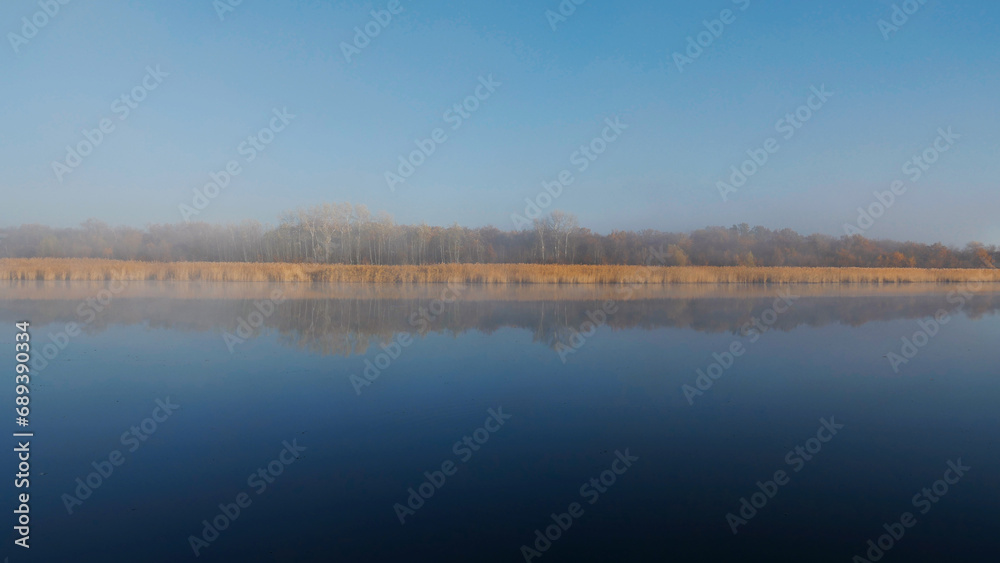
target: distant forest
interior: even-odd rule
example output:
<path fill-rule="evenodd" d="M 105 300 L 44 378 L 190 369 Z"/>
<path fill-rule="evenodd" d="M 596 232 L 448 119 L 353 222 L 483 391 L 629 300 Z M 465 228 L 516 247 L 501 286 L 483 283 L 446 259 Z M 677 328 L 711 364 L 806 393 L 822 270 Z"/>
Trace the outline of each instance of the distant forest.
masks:
<path fill-rule="evenodd" d="M 113 227 L 92 218 L 76 228 L 53 228 L 36 224 L 0 229 L 0 257 L 25 258 L 37 257 L 92 258 L 151 261 L 290 262 L 373 265 L 456 263 L 503 263 L 749 266 L 975 268 L 991 267 L 1000 256 L 999 248 L 972 242 L 963 248 L 871 239 L 858 235 L 837 237 L 815 234 L 803 236 L 789 229 L 775 230 L 743 224 L 730 227 L 710 227 L 683 234 L 653 230 L 622 231 L 600 234 L 579 226 L 574 215 L 557 211 L 535 221 L 530 229 L 504 231 L 492 226 L 477 228 L 396 224 L 387 213 L 371 214 L 365 206 L 344 203 L 320 205 L 282 214 L 276 226 L 248 220 L 237 224 L 219 225 L 198 222 L 148 225 L 145 229 Z"/>

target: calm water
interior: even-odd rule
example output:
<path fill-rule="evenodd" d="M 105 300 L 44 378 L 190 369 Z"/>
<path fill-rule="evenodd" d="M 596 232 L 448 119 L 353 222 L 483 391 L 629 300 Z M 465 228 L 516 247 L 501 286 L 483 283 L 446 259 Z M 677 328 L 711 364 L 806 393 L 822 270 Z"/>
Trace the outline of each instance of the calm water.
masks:
<path fill-rule="evenodd" d="M 35 355 L 31 399 L 31 551 L 6 547 L 11 561 L 186 561 L 251 561 L 812 561 L 861 561 L 884 552 L 881 561 L 986 561 L 995 558 L 1000 482 L 998 349 L 1000 293 L 997 288 L 931 287 L 839 289 L 719 288 L 644 289 L 627 294 L 611 289 L 282 287 L 134 283 L 121 287 L 86 284 L 17 285 L 0 288 L 1 355 L 13 359 L 14 321 L 28 320 Z M 13 383 L 2 387 L 3 401 L 13 403 Z M 10 454 L 3 462 L 13 475 L 16 461 Z"/>

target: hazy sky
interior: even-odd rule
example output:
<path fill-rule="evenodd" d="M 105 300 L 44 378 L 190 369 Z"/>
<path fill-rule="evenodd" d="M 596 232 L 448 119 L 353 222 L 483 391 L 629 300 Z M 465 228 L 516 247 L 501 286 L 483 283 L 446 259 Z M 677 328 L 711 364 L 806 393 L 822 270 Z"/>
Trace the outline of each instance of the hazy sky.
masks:
<path fill-rule="evenodd" d="M 334 2 L 319 0 L 245 0 L 220 16 L 220 7 L 239 0 L 209 0 L 40 3 L 56 15 L 47 16 L 37 0 L 5 0 L 0 6 L 0 114 L 5 131 L 0 137 L 0 227 L 33 222 L 68 227 L 91 217 L 134 226 L 183 220 L 179 205 L 193 206 L 194 193 L 229 165 L 240 171 L 192 220 L 226 222 L 249 218 L 275 223 L 279 211 L 329 201 L 349 201 L 391 213 L 397 221 L 513 228 L 512 217 L 566 169 L 573 179 L 549 207 L 577 213 L 581 224 L 603 232 L 618 229 L 682 230 L 741 222 L 837 235 L 897 179 L 905 190 L 865 233 L 876 238 L 1000 244 L 1000 114 L 1000 2 L 907 0 L 893 20 L 893 1 L 720 0 L 700 2 L 565 0 L 561 19 L 559 0 L 484 2 L 434 1 Z M 769 159 L 725 202 L 717 186 L 748 158 L 748 150 Z M 385 177 L 423 141 L 435 150 L 392 192 Z M 605 150 L 592 161 L 578 153 L 582 144 Z M 358 37 L 361 48 L 343 51 L 367 25 L 375 37 Z M 932 164 L 906 162 L 931 148 Z M 66 148 L 96 146 L 78 161 Z M 799 109 L 798 129 L 779 120 Z M 628 126 L 618 134 L 606 127 L 609 118 Z M 813 87 L 833 93 L 824 100 L 811 93 Z"/>

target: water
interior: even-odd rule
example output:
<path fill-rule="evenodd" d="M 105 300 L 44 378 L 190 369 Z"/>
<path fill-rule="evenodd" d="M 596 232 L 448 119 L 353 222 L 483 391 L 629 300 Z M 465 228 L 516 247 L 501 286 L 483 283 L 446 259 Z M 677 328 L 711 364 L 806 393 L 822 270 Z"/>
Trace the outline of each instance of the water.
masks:
<path fill-rule="evenodd" d="M 11 561 L 185 561 L 255 561 L 852 561 L 891 530 L 902 534 L 882 556 L 883 561 L 985 561 L 997 552 L 994 514 L 1000 498 L 997 397 L 998 287 L 914 286 L 899 288 L 795 288 L 779 297 L 780 288 L 690 287 L 623 292 L 606 288 L 347 287 L 130 283 L 121 287 L 73 283 L 6 285 L 0 293 L 3 354 L 13 357 L 14 321 L 28 320 L 37 361 L 31 379 L 31 552 L 9 546 Z M 13 403 L 13 384 L 3 386 L 3 401 Z M 937 502 L 915 498 L 925 487 Z M 904 352 L 902 336 L 917 342 Z M 3 462 L 15 474 L 12 455 Z"/>

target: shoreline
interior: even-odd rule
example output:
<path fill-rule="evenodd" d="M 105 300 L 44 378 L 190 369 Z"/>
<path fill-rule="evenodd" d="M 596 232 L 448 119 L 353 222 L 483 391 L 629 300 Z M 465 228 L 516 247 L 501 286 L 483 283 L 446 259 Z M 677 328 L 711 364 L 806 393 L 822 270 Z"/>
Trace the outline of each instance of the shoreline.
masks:
<path fill-rule="evenodd" d="M 764 285 L 769 284 L 917 284 L 983 282 L 1000 282 L 1000 269 L 935 269 L 913 268 L 699 266 L 567 265 L 531 264 L 437 264 L 417 266 L 409 265 L 363 265 L 288 263 L 206 262 L 145 262 L 102 259 L 58 258 L 0 258 L 0 281 L 143 281 L 397 284 L 460 283 L 495 285 L 543 284 L 550 285 L 606 285 L 629 284 L 651 285 L 720 284 Z"/>

